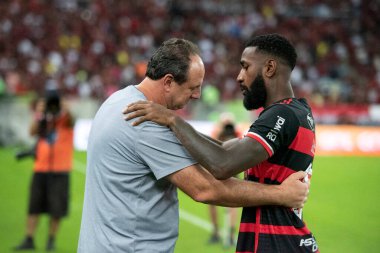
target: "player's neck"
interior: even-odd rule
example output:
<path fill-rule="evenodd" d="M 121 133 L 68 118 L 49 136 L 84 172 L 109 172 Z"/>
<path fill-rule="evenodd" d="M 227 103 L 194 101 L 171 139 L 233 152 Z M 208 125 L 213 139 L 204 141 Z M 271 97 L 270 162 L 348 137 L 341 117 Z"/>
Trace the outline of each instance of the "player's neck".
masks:
<path fill-rule="evenodd" d="M 278 90 L 277 90 L 274 92 L 268 92 L 266 101 L 265 106 L 266 107 L 274 103 L 283 99 L 289 98 L 293 98 L 294 97 L 294 93 L 290 83 L 290 81 L 287 85 L 283 86 L 278 86 Z"/>

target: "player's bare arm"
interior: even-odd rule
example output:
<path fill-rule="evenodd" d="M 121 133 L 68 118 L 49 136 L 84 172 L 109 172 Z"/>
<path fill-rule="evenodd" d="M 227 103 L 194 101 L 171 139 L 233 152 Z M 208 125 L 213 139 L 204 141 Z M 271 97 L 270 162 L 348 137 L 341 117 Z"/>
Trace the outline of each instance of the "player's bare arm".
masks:
<path fill-rule="evenodd" d="M 235 178 L 231 178 L 224 180 L 217 180 L 207 171 L 198 165 L 192 165 L 168 176 L 169 180 L 184 192 L 196 201 L 208 204 L 212 204 L 230 207 L 257 206 L 266 205 L 280 205 L 290 207 L 302 207 L 307 199 L 308 191 L 308 184 L 299 181 L 306 175 L 304 172 L 298 172 L 291 175 L 280 185 L 268 185 L 242 180 Z"/>
<path fill-rule="evenodd" d="M 268 154 L 261 144 L 255 140 L 248 137 L 240 139 L 234 139 L 225 144 L 221 145 L 200 134 L 189 124 L 178 116 L 172 111 L 162 106 L 149 101 L 139 101 L 128 106 L 123 113 L 126 114 L 126 120 L 137 118 L 132 124 L 137 125 L 145 121 L 153 121 L 161 125 L 167 126 L 171 129 L 193 157 L 215 177 L 219 179 L 226 179 L 258 164 L 268 158 Z"/>
<path fill-rule="evenodd" d="M 214 144 L 223 145 L 223 142 L 213 138 L 210 136 L 204 134 L 200 132 L 197 133 L 210 141 L 216 143 Z"/>

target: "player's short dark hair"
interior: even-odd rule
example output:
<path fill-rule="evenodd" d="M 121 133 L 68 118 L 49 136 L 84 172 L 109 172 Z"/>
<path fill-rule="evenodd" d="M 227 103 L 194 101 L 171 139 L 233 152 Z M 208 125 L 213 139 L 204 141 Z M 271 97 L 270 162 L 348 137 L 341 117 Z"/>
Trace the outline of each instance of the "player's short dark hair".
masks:
<path fill-rule="evenodd" d="M 288 66 L 293 70 L 296 64 L 297 58 L 297 54 L 294 47 L 292 45 L 286 38 L 277 34 L 269 34 L 265 35 L 261 35 L 253 37 L 246 43 L 245 47 L 257 47 L 257 52 L 260 52 L 269 54 L 279 58 L 285 61 Z"/>
<path fill-rule="evenodd" d="M 175 81 L 179 84 L 186 82 L 188 77 L 188 72 L 190 64 L 190 57 L 193 55 L 200 55 L 199 48 L 193 43 L 187 40 L 183 39 L 176 38 L 172 38 L 162 43 L 161 45 L 155 52 L 148 63 L 146 74 L 146 76 L 154 80 L 157 80 L 163 77 L 167 74 L 172 74 Z"/>

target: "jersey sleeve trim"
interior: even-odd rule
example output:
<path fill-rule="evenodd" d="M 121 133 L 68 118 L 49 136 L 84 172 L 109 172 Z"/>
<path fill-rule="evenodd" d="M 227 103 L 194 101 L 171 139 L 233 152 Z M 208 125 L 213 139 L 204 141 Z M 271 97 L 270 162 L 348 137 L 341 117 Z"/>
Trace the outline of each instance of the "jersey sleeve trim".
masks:
<path fill-rule="evenodd" d="M 264 138 L 257 134 L 252 132 L 248 132 L 246 135 L 246 136 L 254 139 L 260 143 L 264 148 L 267 152 L 270 158 L 274 153 L 273 149 Z"/>

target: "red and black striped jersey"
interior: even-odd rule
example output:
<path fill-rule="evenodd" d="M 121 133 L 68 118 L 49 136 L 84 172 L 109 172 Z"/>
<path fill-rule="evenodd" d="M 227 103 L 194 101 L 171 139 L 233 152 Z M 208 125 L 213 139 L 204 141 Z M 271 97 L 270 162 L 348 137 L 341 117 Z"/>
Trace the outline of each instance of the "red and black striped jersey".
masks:
<path fill-rule="evenodd" d="M 315 149 L 315 126 L 311 110 L 305 99 L 288 98 L 275 103 L 263 110 L 256 121 L 252 124 L 246 136 L 254 139 L 261 143 L 270 156 L 267 160 L 250 169 L 245 172 L 245 179 L 266 184 L 281 184 L 289 175 L 298 171 L 307 171 L 308 177 L 304 179 L 309 181 L 312 171 L 312 165 Z M 306 252 L 319 252 L 318 246 L 313 235 L 306 226 L 302 218 L 302 210 L 276 206 L 244 207 L 243 209 L 236 253 L 283 253 Z"/>

